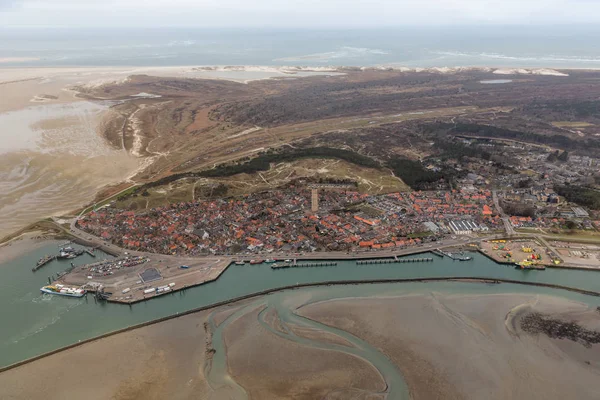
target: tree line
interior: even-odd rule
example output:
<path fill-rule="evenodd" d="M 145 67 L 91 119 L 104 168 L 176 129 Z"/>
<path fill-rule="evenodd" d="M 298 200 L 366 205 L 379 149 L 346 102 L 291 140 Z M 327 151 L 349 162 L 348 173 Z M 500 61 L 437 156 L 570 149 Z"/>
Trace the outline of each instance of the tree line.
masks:
<path fill-rule="evenodd" d="M 555 192 L 564 197 L 567 201 L 575 203 L 579 205 L 588 207 L 592 209 L 600 210 L 600 191 L 592 189 L 577 185 L 566 185 L 562 186 L 557 186 L 554 188 Z"/>

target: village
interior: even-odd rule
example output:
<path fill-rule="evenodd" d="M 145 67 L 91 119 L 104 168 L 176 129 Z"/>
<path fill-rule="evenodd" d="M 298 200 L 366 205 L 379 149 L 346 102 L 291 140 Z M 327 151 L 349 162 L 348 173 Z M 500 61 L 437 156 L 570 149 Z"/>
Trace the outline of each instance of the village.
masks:
<path fill-rule="evenodd" d="M 127 249 L 156 253 L 188 256 L 245 254 L 277 252 L 352 251 L 359 249 L 368 250 L 403 248 L 426 242 L 433 242 L 448 236 L 502 231 L 503 227 L 500 214 L 494 210 L 492 192 L 488 190 L 467 190 L 397 193 L 375 196 L 352 191 L 343 185 L 322 187 L 292 186 L 286 188 L 234 198 L 207 200 L 174 204 L 139 213 L 106 208 L 92 212 L 77 221 L 78 228 Z"/>

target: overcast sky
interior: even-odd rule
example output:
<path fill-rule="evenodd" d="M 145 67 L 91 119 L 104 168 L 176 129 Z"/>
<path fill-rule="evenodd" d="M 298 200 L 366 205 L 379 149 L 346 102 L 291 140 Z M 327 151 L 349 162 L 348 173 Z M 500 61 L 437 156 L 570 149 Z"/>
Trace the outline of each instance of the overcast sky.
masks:
<path fill-rule="evenodd" d="M 508 24 L 600 24 L 600 0 L 0 0 L 0 26 L 155 26 L 233 27 L 369 27 L 423 25 Z"/>

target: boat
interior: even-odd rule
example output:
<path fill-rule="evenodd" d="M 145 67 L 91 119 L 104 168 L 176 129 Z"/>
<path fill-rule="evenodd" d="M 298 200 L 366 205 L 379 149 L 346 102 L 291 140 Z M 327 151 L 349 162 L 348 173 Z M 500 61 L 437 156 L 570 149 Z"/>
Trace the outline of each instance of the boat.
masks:
<path fill-rule="evenodd" d="M 275 260 L 273 259 L 267 259 L 263 262 L 268 263 L 275 263 Z"/>
<path fill-rule="evenodd" d="M 545 270 L 546 268 L 544 265 L 536 264 L 530 261 L 525 260 L 518 263 L 516 263 L 516 269 L 529 270 L 534 270 L 532 269 L 539 270 Z"/>
<path fill-rule="evenodd" d="M 60 284 L 52 285 L 45 286 L 40 289 L 42 293 L 51 294 L 64 296 L 71 297 L 77 297 L 79 298 L 84 296 L 87 292 L 86 290 L 79 288 L 68 287 Z"/>
<path fill-rule="evenodd" d="M 236 260 L 235 265 L 245 265 L 245 261 L 237 261 Z"/>
<path fill-rule="evenodd" d="M 71 257 L 71 253 L 63 251 L 60 251 L 57 257 L 59 259 L 64 259 L 69 258 Z"/>
<path fill-rule="evenodd" d="M 264 262 L 264 260 L 251 260 L 250 263 L 252 265 L 260 264 Z"/>

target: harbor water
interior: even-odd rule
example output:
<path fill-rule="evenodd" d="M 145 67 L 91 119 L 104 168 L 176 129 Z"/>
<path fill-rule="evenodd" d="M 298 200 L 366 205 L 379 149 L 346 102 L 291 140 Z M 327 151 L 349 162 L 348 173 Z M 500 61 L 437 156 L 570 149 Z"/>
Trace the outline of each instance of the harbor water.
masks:
<path fill-rule="evenodd" d="M 95 259 L 85 254 L 73 260 L 53 261 L 34 274 L 31 269 L 43 255 L 57 253 L 58 247 L 54 241 L 18 258 L 0 264 L 0 315 L 2 319 L 0 326 L 0 366 L 5 366 L 71 344 L 119 329 L 252 293 L 302 283 L 314 283 L 338 280 L 357 280 L 444 277 L 482 277 L 547 283 L 574 287 L 594 291 L 600 291 L 600 272 L 579 270 L 549 269 L 545 271 L 524 271 L 496 263 L 476 253 L 471 261 L 462 262 L 437 257 L 431 262 L 400 263 L 361 265 L 351 260 L 338 260 L 336 266 L 313 268 L 292 268 L 273 270 L 269 264 L 237 266 L 232 264 L 218 280 L 212 283 L 167 295 L 130 306 L 117 304 L 96 303 L 91 295 L 80 299 L 40 294 L 39 288 L 48 283 L 46 278 L 69 267 L 70 263 L 81 264 L 108 257 L 99 253 Z M 600 306 L 600 298 L 556 289 L 507 284 L 477 284 L 448 282 L 410 283 L 347 286 L 332 288 L 338 296 L 357 296 L 364 292 L 382 291 L 391 284 L 408 291 L 416 290 L 494 293 L 541 293 L 569 298 L 595 306 Z M 431 257 L 431 253 L 411 256 L 415 258 Z"/>

